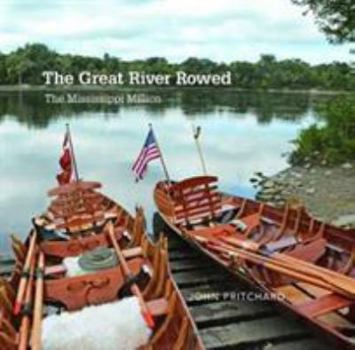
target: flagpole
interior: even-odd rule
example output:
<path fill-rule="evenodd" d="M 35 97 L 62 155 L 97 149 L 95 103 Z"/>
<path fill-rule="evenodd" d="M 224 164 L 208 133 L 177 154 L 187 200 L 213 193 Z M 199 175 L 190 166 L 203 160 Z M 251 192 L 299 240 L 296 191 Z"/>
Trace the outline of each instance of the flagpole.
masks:
<path fill-rule="evenodd" d="M 69 141 L 70 149 L 73 161 L 75 174 L 76 180 L 77 181 L 79 181 L 79 174 L 76 160 L 75 155 L 72 139 L 70 129 L 69 123 L 66 123 L 66 126 L 67 132 L 69 136 Z"/>
<path fill-rule="evenodd" d="M 201 129 L 200 127 L 196 128 L 192 123 L 193 138 L 194 137 L 197 149 L 201 163 L 204 174 L 207 175 L 207 170 L 206 165 L 202 151 L 202 149 L 199 141 L 199 137 Z"/>
<path fill-rule="evenodd" d="M 170 186 L 171 183 L 170 177 L 169 175 L 165 161 L 162 153 L 157 139 L 154 132 L 153 127 L 151 123 L 148 124 L 148 125 L 154 136 L 155 142 L 157 147 L 159 151 L 161 162 L 165 175 L 167 181 Z"/>

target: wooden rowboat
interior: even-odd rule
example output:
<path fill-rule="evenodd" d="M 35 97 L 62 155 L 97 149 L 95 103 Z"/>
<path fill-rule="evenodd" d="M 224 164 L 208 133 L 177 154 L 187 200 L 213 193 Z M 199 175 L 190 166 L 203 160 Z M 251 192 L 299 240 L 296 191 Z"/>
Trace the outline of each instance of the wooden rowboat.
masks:
<path fill-rule="evenodd" d="M 309 216 L 303 207 L 293 208 L 288 205 L 280 209 L 253 200 L 225 194 L 218 191 L 217 178 L 212 176 L 202 176 L 187 179 L 180 182 L 159 181 L 154 192 L 154 199 L 160 215 L 170 228 L 218 263 L 269 295 L 307 321 L 343 347 L 355 348 L 355 231 L 341 229 L 324 223 Z"/>
<path fill-rule="evenodd" d="M 51 204 L 48 211 L 39 220 L 35 220 L 35 226 L 24 243 L 13 237 L 12 245 L 16 258 L 15 267 L 10 279 L 0 279 L 0 348 L 5 350 L 22 349 L 30 349 L 37 350 L 42 348 L 42 327 L 47 318 L 54 314 L 74 314 L 94 305 L 101 306 L 133 296 L 137 298 L 142 318 L 151 331 L 148 341 L 139 349 L 204 349 L 186 305 L 171 275 L 168 262 L 167 241 L 162 235 L 157 243 L 153 244 L 145 233 L 145 223 L 142 209 L 138 208 L 135 218 L 113 201 L 96 191 L 98 184 L 80 181 L 49 191 L 57 197 Z M 68 258 L 78 257 L 99 247 L 105 247 L 117 256 L 117 265 L 74 276 L 68 276 L 64 261 Z M 87 211 L 81 209 L 87 206 L 93 197 L 98 206 Z M 69 249 L 72 242 L 79 243 L 80 249 Z M 83 198 L 90 199 L 84 206 Z"/>

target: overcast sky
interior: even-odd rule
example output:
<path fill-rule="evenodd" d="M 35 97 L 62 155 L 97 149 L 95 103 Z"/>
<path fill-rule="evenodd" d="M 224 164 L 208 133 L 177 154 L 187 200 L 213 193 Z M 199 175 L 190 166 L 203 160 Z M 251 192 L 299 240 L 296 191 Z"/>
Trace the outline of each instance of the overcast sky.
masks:
<path fill-rule="evenodd" d="M 292 5 L 291 0 L 103 0 L 68 0 L 64 1 L 50 0 L 0 0 L 0 51 L 6 53 L 28 42 L 41 42 L 62 53 L 74 53 L 101 56 L 105 53 L 125 59 L 144 58 L 154 56 L 163 56 L 172 61 L 179 62 L 191 56 L 204 57 L 219 61 L 247 60 L 256 61 L 262 53 L 271 53 L 276 55 L 278 59 L 297 57 L 312 63 L 339 61 L 350 61 L 349 49 L 350 45 L 332 45 L 327 42 L 323 33 L 319 32 L 311 16 L 302 16 L 302 8 Z"/>

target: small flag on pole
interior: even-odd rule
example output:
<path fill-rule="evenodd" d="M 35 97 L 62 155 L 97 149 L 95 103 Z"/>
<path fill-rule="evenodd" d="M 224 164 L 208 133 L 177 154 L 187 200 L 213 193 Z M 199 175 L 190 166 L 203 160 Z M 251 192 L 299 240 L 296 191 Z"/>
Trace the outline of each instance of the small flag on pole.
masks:
<path fill-rule="evenodd" d="M 148 164 L 149 162 L 162 157 L 156 140 L 152 129 L 151 127 L 148 134 L 142 149 L 132 168 L 133 171 L 136 177 L 136 181 L 142 180 L 147 170 Z"/>
<path fill-rule="evenodd" d="M 60 170 L 56 177 L 59 185 L 64 185 L 79 179 L 78 178 L 76 167 L 71 138 L 69 127 L 67 125 L 67 129 L 65 134 L 63 143 L 62 148 L 62 153 L 59 160 Z"/>

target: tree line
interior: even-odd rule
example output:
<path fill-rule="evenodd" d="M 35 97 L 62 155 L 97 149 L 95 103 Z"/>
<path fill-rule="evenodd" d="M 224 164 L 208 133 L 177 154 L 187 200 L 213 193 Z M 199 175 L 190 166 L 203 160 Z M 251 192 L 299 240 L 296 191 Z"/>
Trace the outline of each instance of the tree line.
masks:
<path fill-rule="evenodd" d="M 335 90 L 355 90 L 355 77 L 350 64 L 343 62 L 336 62 L 324 64 L 313 65 L 296 58 L 277 60 L 275 56 L 267 54 L 261 56 L 257 62 L 253 63 L 245 61 L 234 61 L 228 64 L 215 62 L 210 59 L 191 57 L 180 63 L 172 63 L 162 57 L 153 57 L 142 60 L 134 60 L 128 61 L 110 55 L 106 53 L 103 58 L 68 54 L 60 54 L 43 44 L 35 43 L 26 45 L 6 54 L 0 53 L 0 85 L 28 84 L 33 85 L 41 85 L 45 82 L 42 76 L 42 71 L 51 70 L 75 75 L 86 70 L 94 73 L 107 74 L 117 74 L 117 72 L 140 71 L 150 74 L 169 74 L 173 75 L 180 70 L 193 74 L 201 73 L 206 74 L 210 73 L 215 74 L 231 71 L 233 76 L 233 85 L 238 88 L 255 89 L 312 89 Z"/>

